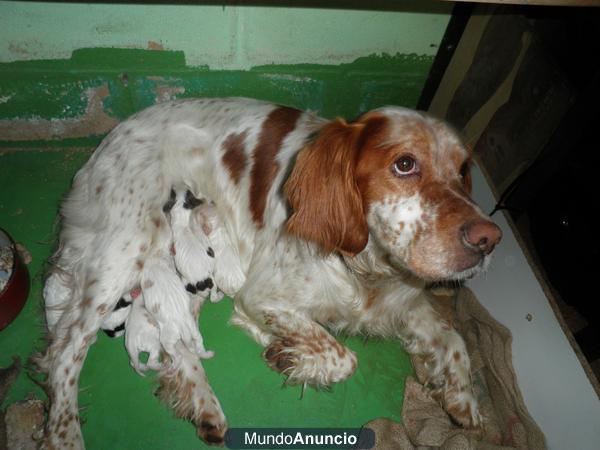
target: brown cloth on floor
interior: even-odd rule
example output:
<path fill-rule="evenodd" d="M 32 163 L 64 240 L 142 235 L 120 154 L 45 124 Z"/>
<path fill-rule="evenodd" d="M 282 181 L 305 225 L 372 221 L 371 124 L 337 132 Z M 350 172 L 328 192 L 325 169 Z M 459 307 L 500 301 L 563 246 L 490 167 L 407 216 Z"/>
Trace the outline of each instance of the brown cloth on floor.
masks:
<path fill-rule="evenodd" d="M 484 420 L 483 429 L 467 430 L 453 423 L 448 415 L 430 395 L 428 389 L 411 377 L 406 381 L 402 414 L 403 425 L 384 418 L 369 422 L 365 426 L 374 430 L 376 435 L 376 450 L 396 449 L 407 450 L 435 449 L 452 450 L 494 450 L 515 449 L 534 450 L 546 448 L 544 435 L 527 411 L 518 386 L 512 363 L 511 343 L 512 339 L 510 331 L 491 317 L 469 289 L 461 288 L 456 296 L 449 297 L 435 296 L 431 302 L 439 313 L 452 323 L 465 340 L 471 360 L 474 388 Z M 424 381 L 421 360 L 417 357 L 412 359 L 419 380 Z"/>

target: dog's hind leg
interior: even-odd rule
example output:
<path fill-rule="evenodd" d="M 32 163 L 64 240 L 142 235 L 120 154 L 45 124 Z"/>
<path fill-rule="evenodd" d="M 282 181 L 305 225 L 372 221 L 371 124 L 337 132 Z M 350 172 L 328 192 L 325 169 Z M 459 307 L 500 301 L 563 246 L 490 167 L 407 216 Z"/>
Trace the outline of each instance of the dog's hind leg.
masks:
<path fill-rule="evenodd" d="M 71 279 L 69 274 L 59 268 L 53 268 L 47 277 L 44 283 L 43 292 L 44 306 L 47 330 L 52 333 L 62 314 L 68 306 L 72 296 Z"/>
<path fill-rule="evenodd" d="M 77 396 L 79 375 L 89 347 L 96 339 L 97 332 L 106 315 L 112 310 L 122 291 L 127 289 L 135 276 L 135 267 L 128 271 L 123 266 L 112 264 L 109 258 L 104 256 L 111 252 L 105 252 L 84 268 L 82 263 L 80 270 L 85 272 L 80 276 L 75 276 L 81 283 L 73 287 L 69 307 L 64 310 L 53 331 L 48 349 L 42 359 L 48 374 L 47 384 L 50 406 L 43 449 L 83 449 L 84 445 L 80 428 Z"/>
<path fill-rule="evenodd" d="M 175 347 L 176 351 L 180 354 L 176 366 L 164 369 L 159 374 L 159 389 L 157 394 L 162 401 L 174 410 L 177 417 L 190 421 L 195 425 L 198 437 L 211 444 L 223 444 L 227 423 L 220 404 L 209 383 L 198 356 L 190 351 L 180 340 Z M 199 295 L 191 296 L 190 310 L 197 323 L 202 300 Z"/>

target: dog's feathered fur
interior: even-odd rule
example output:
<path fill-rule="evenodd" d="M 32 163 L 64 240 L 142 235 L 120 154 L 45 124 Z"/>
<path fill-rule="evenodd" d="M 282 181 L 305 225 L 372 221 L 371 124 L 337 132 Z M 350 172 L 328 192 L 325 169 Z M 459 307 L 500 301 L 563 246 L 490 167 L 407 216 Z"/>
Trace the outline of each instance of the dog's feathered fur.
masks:
<path fill-rule="evenodd" d="M 330 335 L 327 329 L 402 339 L 409 351 L 425 355 L 437 396 L 454 419 L 466 426 L 477 426 L 481 420 L 470 382 L 469 361 L 462 338 L 427 304 L 423 291 L 427 281 L 470 277 L 485 267 L 501 233 L 470 200 L 466 168 L 470 155 L 452 130 L 440 121 L 404 108 L 384 107 L 366 114 L 354 122 L 327 121 L 305 112 L 253 100 L 236 98 L 187 100 L 165 103 L 142 111 L 113 129 L 75 178 L 61 211 L 62 229 L 55 264 L 71 294 L 59 305 L 51 305 L 58 313 L 50 323 L 50 344 L 42 361 L 52 395 L 46 439 L 47 448 L 83 448 L 77 409 L 77 382 L 83 361 L 100 325 L 122 294 L 147 281 L 149 265 L 173 271 L 168 254 L 173 235 L 162 209 L 175 185 L 214 202 L 232 275 L 220 274 L 229 285 L 222 290 L 234 295 L 235 311 L 232 320 L 266 348 L 263 356 L 272 368 L 288 375 L 288 382 L 324 385 L 345 380 L 358 365 L 354 353 Z M 189 389 L 199 390 L 197 398 L 210 391 L 198 361 L 201 339 L 188 329 L 184 339 L 169 343 L 183 358 L 178 369 L 162 375 L 161 388 L 180 415 L 197 423 L 199 434 L 210 441 L 219 440 L 226 425 L 218 402 L 187 402 Z M 165 323 L 160 335 L 184 336 L 176 321 Z M 165 304 L 181 300 L 166 298 Z"/>

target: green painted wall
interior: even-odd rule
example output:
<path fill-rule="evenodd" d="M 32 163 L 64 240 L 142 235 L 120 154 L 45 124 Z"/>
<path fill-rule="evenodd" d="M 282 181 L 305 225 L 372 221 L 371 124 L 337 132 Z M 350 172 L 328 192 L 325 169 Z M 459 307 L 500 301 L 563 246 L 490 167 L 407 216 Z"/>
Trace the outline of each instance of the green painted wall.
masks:
<path fill-rule="evenodd" d="M 59 145 L 92 145 L 119 120 L 144 107 L 157 102 L 179 97 L 241 95 L 261 98 L 317 111 L 324 116 L 353 116 L 362 111 L 384 104 L 415 105 L 449 19 L 450 3 L 425 1 L 389 2 L 397 11 L 381 11 L 305 8 L 181 5 L 134 5 L 70 4 L 0 1 L 0 147 L 31 146 L 49 142 Z"/>

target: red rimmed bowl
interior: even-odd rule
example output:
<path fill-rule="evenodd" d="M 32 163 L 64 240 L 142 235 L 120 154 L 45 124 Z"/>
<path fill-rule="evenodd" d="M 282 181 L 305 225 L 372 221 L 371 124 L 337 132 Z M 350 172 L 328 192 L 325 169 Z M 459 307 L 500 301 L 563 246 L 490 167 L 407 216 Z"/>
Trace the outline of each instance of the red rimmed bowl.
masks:
<path fill-rule="evenodd" d="M 0 269 L 3 273 L 0 273 L 0 331 L 6 327 L 15 319 L 22 309 L 28 297 L 30 286 L 30 280 L 28 270 L 25 264 L 16 249 L 13 241 L 8 234 L 4 230 L 0 229 Z"/>

